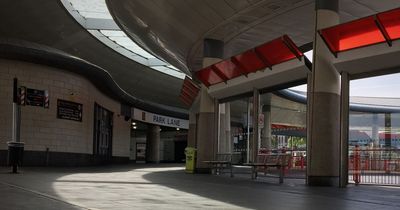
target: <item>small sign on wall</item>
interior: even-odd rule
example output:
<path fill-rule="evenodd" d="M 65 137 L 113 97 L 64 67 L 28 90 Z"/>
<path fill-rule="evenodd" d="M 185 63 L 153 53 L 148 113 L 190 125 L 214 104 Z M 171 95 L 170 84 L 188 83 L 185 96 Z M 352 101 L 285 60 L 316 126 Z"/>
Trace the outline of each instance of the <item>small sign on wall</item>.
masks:
<path fill-rule="evenodd" d="M 77 121 L 82 121 L 82 110 L 83 106 L 82 104 L 64 100 L 58 99 L 57 102 L 57 118 L 62 119 Z"/>
<path fill-rule="evenodd" d="M 45 107 L 45 103 L 46 93 L 48 91 L 42 90 L 33 89 L 29 88 L 26 88 L 26 92 L 25 103 L 27 105 L 33 106 L 37 106 L 48 108 L 48 107 L 49 106 Z M 48 98 L 48 93 L 47 96 Z"/>

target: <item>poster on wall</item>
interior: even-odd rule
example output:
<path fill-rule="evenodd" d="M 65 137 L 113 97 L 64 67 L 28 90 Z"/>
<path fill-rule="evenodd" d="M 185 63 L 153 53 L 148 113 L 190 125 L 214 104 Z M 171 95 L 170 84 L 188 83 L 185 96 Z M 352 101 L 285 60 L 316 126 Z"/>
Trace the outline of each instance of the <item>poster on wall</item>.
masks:
<path fill-rule="evenodd" d="M 77 121 L 81 122 L 82 120 L 82 109 L 83 105 L 79 103 L 69 101 L 58 99 L 57 102 L 57 118 L 61 119 Z"/>
<path fill-rule="evenodd" d="M 45 103 L 45 91 L 43 90 L 32 89 L 30 88 L 26 88 L 26 103 L 24 104 L 32 106 L 37 106 L 44 107 Z"/>

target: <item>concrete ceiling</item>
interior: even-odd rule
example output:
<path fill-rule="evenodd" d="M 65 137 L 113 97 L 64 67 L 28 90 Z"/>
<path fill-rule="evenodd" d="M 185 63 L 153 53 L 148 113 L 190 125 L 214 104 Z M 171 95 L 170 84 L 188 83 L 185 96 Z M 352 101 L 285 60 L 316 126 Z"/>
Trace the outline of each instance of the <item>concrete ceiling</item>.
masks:
<path fill-rule="evenodd" d="M 101 43 L 83 28 L 73 19 L 58 0 L 21 0 L 17 1 L 11 0 L 2 0 L 0 3 L 0 38 L 5 39 L 18 39 L 45 45 L 63 51 L 99 66 L 108 71 L 119 86 L 130 94 L 145 101 L 149 101 L 169 106 L 174 110 L 180 110 L 187 113 L 186 109 L 175 109 L 183 106 L 178 98 L 182 84 L 182 80 L 155 71 L 124 57 Z"/>
<path fill-rule="evenodd" d="M 295 42 L 299 46 L 312 42 L 313 37 L 314 9 L 314 0 L 189 0 L 105 0 L 115 20 L 120 26 L 135 41 L 172 64 L 182 69 L 186 69 L 192 72 L 201 69 L 202 53 L 202 42 L 204 38 L 211 38 L 223 40 L 225 44 L 225 58 L 232 56 L 287 33 Z M 341 23 L 394 8 L 400 7 L 400 0 L 339 0 Z"/>

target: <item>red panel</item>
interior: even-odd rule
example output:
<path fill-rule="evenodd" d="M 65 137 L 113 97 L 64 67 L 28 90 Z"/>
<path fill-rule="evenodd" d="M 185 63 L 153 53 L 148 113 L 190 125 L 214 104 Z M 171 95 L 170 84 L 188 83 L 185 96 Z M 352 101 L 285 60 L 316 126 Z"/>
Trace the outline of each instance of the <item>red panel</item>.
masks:
<path fill-rule="evenodd" d="M 194 84 L 193 83 L 190 79 L 186 77 L 183 84 L 182 89 L 183 90 L 191 93 L 191 95 L 195 95 L 196 96 L 198 94 L 199 88 Z"/>
<path fill-rule="evenodd" d="M 336 53 L 339 52 L 378 43 L 385 42 L 385 39 L 383 35 L 376 24 L 373 16 L 372 16 L 343 24 L 321 30 L 321 35 L 325 40 L 332 52 Z"/>
<path fill-rule="evenodd" d="M 186 98 L 185 96 L 181 95 L 180 96 L 180 100 L 186 105 L 190 107 L 193 102 L 191 100 Z"/>
<path fill-rule="evenodd" d="M 229 79 L 231 79 L 239 76 L 242 75 L 243 71 L 236 65 L 230 60 L 225 60 L 223 61 L 218 63 L 214 65 L 215 67 Z"/>
<path fill-rule="evenodd" d="M 199 90 L 199 88 L 190 78 L 186 77 L 185 77 L 181 90 L 180 97 L 181 101 L 190 107 L 193 102 L 198 94 Z"/>
<path fill-rule="evenodd" d="M 258 47 L 256 49 L 268 62 L 271 66 L 296 58 L 296 56 L 285 44 L 282 37 L 281 36 L 280 38 L 273 40 Z"/>
<path fill-rule="evenodd" d="M 255 50 L 249 50 L 239 55 L 233 56 L 232 59 L 233 62 L 236 62 L 248 73 L 254 72 L 258 70 L 263 69 L 267 67 L 258 57 L 254 51 Z"/>
<path fill-rule="evenodd" d="M 390 39 L 392 40 L 399 39 L 400 37 L 400 9 L 396 9 L 394 10 L 393 10 L 381 13 L 377 15 L 378 18 L 381 23 L 385 29 L 388 34 Z"/>
<path fill-rule="evenodd" d="M 254 49 L 249 50 L 239 55 L 233 56 L 231 59 L 223 61 L 201 70 L 196 73 L 197 78 L 203 82 L 207 86 L 208 86 L 223 82 L 239 76 L 245 74 L 251 73 L 296 58 L 300 58 L 304 55 L 291 40 L 286 35 L 262 45 Z"/>
<path fill-rule="evenodd" d="M 189 89 L 182 89 L 181 92 L 181 96 L 185 96 L 187 98 L 191 100 L 194 100 L 195 96 L 196 96 L 198 95 L 194 95 L 189 91 L 187 90 Z"/>
<path fill-rule="evenodd" d="M 296 45 L 289 37 L 290 36 L 284 35 L 283 38 L 285 42 L 289 45 L 292 50 L 293 53 L 296 53 L 294 54 L 300 57 L 304 56 L 303 52 L 300 51 Z"/>
<path fill-rule="evenodd" d="M 224 80 L 219 77 L 213 70 L 212 67 L 208 67 L 206 68 L 201 70 L 197 72 L 196 73 L 197 78 L 200 80 L 207 86 L 213 85 L 219 83 L 224 82 Z"/>

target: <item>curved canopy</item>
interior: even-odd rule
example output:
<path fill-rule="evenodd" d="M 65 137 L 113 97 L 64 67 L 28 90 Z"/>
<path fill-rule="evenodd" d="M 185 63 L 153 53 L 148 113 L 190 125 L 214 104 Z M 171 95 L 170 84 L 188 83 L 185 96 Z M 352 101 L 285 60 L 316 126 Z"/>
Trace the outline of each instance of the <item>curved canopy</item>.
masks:
<path fill-rule="evenodd" d="M 202 43 L 205 38 L 211 38 L 225 41 L 225 53 L 224 58 L 230 57 L 287 33 L 299 47 L 312 41 L 314 28 L 314 0 L 284 0 L 280 1 L 270 0 L 201 0 L 146 1 L 140 0 L 105 0 L 115 20 L 133 40 L 179 68 L 188 68 L 193 72 L 202 68 Z M 358 0 L 340 0 L 340 12 L 341 22 L 345 22 L 363 17 L 394 8 L 400 7 L 400 0 L 382 0 L 378 1 Z"/>

